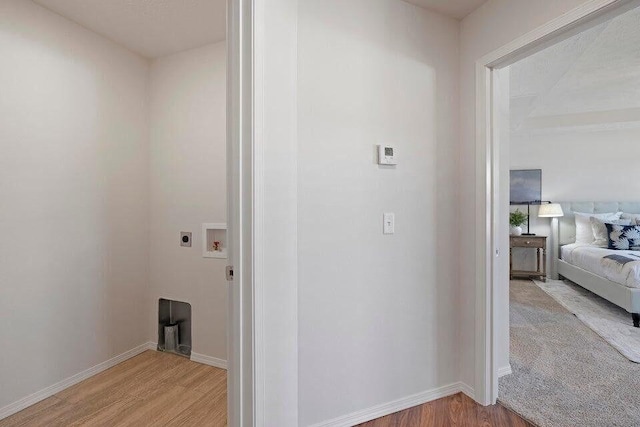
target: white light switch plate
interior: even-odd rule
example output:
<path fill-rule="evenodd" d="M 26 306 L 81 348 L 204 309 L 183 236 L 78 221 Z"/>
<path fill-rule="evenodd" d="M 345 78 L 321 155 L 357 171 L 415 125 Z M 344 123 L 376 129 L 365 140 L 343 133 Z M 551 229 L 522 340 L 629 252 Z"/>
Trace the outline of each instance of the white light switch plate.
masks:
<path fill-rule="evenodd" d="M 383 216 L 383 234 L 394 234 L 395 222 L 395 217 L 394 213 L 384 213 Z"/>

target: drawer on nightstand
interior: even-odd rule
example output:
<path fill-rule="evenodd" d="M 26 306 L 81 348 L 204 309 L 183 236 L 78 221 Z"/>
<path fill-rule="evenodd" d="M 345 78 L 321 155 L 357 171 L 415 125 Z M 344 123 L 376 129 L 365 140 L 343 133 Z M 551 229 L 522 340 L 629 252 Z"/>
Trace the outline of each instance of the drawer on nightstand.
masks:
<path fill-rule="evenodd" d="M 511 236 L 510 241 L 510 247 L 522 247 L 543 248 L 545 245 L 545 238 L 533 238 L 529 236 Z"/>

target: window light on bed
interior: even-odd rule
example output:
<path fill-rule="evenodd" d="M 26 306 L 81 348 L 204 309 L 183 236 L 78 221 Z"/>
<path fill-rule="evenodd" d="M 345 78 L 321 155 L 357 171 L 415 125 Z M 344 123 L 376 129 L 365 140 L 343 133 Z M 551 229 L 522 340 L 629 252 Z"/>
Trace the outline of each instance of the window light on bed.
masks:
<path fill-rule="evenodd" d="M 544 204 L 540 206 L 538 213 L 538 217 L 549 218 L 555 218 L 564 216 L 564 214 L 561 205 L 557 203 L 550 203 L 548 204 Z"/>

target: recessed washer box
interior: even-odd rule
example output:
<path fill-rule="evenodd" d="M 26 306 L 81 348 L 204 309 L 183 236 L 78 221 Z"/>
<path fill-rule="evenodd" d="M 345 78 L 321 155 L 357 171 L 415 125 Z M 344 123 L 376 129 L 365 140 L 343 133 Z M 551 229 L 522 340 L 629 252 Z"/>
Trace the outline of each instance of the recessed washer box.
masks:
<path fill-rule="evenodd" d="M 227 223 L 202 223 L 203 257 L 206 258 L 220 258 L 224 259 L 227 258 Z"/>

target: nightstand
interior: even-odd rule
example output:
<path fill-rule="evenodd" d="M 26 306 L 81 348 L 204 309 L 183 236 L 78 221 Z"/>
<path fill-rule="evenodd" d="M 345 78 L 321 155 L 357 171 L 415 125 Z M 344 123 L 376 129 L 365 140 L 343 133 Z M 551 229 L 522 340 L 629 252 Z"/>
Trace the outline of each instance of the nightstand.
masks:
<path fill-rule="evenodd" d="M 546 246 L 547 236 L 510 236 L 510 278 L 519 277 L 540 278 L 541 280 L 546 281 Z M 515 270 L 513 268 L 513 248 L 530 248 L 536 250 L 537 262 L 537 271 Z"/>

